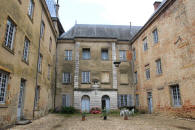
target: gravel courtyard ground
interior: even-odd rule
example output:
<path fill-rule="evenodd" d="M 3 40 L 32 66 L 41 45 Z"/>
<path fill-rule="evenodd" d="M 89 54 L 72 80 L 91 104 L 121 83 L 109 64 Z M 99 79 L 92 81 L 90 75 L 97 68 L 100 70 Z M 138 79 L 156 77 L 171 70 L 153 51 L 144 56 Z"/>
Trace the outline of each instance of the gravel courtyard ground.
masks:
<path fill-rule="evenodd" d="M 108 120 L 103 120 L 100 116 L 102 115 L 87 115 L 86 120 L 87 121 L 81 121 L 81 115 L 66 115 L 50 114 L 37 120 L 32 121 L 32 123 L 27 125 L 23 125 L 15 126 L 10 130 L 195 130 L 195 120 L 189 120 L 171 117 L 159 116 L 145 114 L 139 115 L 133 117 L 129 117 L 129 120 L 124 120 L 123 117 L 117 116 L 112 116 L 112 115 L 108 117 Z"/>

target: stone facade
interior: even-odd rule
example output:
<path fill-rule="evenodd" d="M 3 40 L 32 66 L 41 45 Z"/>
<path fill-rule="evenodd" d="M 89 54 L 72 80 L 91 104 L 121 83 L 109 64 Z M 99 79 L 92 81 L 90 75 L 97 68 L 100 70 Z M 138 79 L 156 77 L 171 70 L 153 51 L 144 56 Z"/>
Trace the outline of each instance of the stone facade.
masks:
<path fill-rule="evenodd" d="M 5 91 L 1 90 L 0 117 L 0 128 L 16 122 L 16 120 L 24 119 L 35 119 L 48 113 L 49 109 L 53 109 L 53 90 L 55 83 L 55 71 L 56 43 L 56 39 L 59 34 L 58 28 L 53 23 L 48 10 L 46 4 L 44 0 L 33 0 L 34 8 L 32 13 L 32 17 L 28 15 L 30 0 L 0 0 L 0 19 L 1 17 L 0 26 L 0 62 L 1 84 L 1 88 L 3 85 L 2 74 L 7 74 L 7 81 L 5 87 Z M 5 45 L 5 40 L 8 20 L 14 23 L 15 29 L 15 34 L 13 37 L 13 46 L 11 49 Z M 28 39 L 30 44 L 29 44 L 27 60 L 24 60 L 24 51 L 25 39 Z M 42 63 L 41 72 L 38 74 L 37 67 L 38 60 L 39 50 L 42 56 Z M 34 104 L 35 98 L 35 91 L 36 85 L 40 87 L 39 95 L 36 108 Z M 40 38 L 40 27 L 43 20 L 45 26 L 43 36 L 44 37 Z M 21 104 L 20 119 L 17 119 L 18 115 L 19 101 L 19 97 L 22 93 Z M 21 89 L 21 85 L 22 81 L 24 84 L 24 89 Z M 6 94 L 5 95 L 5 99 L 2 99 L 2 93 Z M 20 91 L 23 90 L 23 93 Z"/>
<path fill-rule="evenodd" d="M 138 76 L 138 83 L 134 86 L 136 86 L 136 92 L 137 96 L 139 95 L 139 108 L 148 111 L 149 107 L 148 92 L 151 92 L 152 96 L 152 112 L 161 112 L 165 114 L 172 114 L 187 117 L 195 117 L 195 86 L 195 76 L 194 78 L 195 70 L 195 52 L 194 54 L 195 46 L 194 42 L 195 38 L 194 32 L 195 28 L 195 8 L 194 10 L 195 1 L 191 0 L 167 0 L 156 12 L 145 25 L 132 41 L 132 49 L 136 49 L 136 59 L 134 62 L 134 72 L 137 72 Z M 157 63 L 156 63 L 159 58 L 161 61 L 161 65 L 162 73 L 158 74 L 156 70 L 157 70 Z M 157 28 L 158 34 L 158 39 L 157 43 L 154 43 L 153 31 Z M 150 69 L 150 79 L 147 80 L 146 75 L 146 70 L 148 66 Z M 145 38 L 147 39 L 148 49 L 144 50 L 143 44 Z M 173 94 L 173 88 L 178 86 L 179 90 Z"/>

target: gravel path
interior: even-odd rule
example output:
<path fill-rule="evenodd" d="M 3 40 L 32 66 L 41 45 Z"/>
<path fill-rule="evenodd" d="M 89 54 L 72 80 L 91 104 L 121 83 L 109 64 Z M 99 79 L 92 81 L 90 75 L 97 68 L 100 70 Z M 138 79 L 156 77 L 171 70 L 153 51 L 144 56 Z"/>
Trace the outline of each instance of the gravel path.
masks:
<path fill-rule="evenodd" d="M 188 120 L 170 117 L 161 116 L 149 115 L 148 114 L 133 116 L 135 117 L 129 117 L 129 120 L 124 120 L 123 117 L 117 116 L 110 116 L 109 115 L 108 120 L 103 120 L 101 116 L 99 115 L 87 115 L 86 120 L 87 121 L 81 121 L 81 115 L 66 115 L 50 114 L 37 120 L 34 120 L 31 124 L 25 125 L 16 126 L 10 129 L 13 130 L 195 130 L 195 121 L 193 120 Z"/>

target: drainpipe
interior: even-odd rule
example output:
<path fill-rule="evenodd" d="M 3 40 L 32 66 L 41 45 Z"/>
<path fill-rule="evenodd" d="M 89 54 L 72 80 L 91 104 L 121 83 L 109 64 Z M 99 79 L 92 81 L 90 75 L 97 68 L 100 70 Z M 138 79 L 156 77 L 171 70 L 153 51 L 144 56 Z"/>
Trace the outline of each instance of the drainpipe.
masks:
<path fill-rule="evenodd" d="M 36 84 L 35 89 L 35 93 L 34 100 L 33 113 L 33 120 L 35 117 L 35 105 L 36 101 L 35 103 L 36 99 L 36 90 L 38 83 L 38 65 L 40 52 L 40 48 L 41 36 L 41 28 L 42 20 L 43 8 L 41 12 L 41 16 L 40 29 L 39 42 L 38 50 L 38 54 L 37 63 L 36 78 L 36 82 L 35 86 Z"/>

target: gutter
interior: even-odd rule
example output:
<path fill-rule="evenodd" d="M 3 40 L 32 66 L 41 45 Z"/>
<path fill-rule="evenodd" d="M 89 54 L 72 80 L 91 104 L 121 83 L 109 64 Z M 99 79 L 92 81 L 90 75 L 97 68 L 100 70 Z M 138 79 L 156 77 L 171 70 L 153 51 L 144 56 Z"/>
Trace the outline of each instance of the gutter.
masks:
<path fill-rule="evenodd" d="M 43 8 L 41 12 L 41 16 L 40 29 L 39 42 L 38 52 L 37 65 L 36 78 L 36 82 L 35 86 L 36 84 L 35 89 L 35 93 L 34 100 L 33 113 L 33 120 L 35 117 L 35 105 L 36 101 L 35 103 L 36 99 L 36 90 L 38 83 L 38 65 L 40 52 L 40 48 L 41 36 L 41 28 L 43 13 Z"/>

